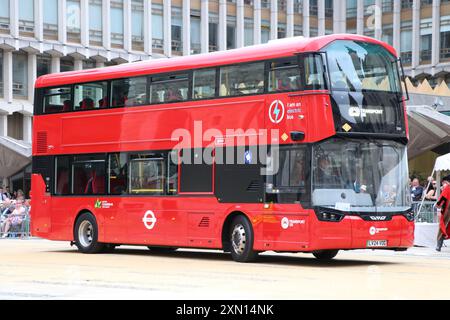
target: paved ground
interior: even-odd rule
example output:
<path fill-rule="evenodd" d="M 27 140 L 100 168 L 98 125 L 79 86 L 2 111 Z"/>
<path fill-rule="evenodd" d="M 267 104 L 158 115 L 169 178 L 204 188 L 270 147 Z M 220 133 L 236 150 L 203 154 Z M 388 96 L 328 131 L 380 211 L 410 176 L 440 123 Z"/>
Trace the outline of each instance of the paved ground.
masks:
<path fill-rule="evenodd" d="M 183 250 L 170 254 L 155 254 L 142 247 L 119 247 L 114 254 L 84 255 L 79 253 L 67 243 L 38 240 L 6 240 L 0 240 L 0 299 L 148 299 L 338 299 L 449 299 L 450 267 L 450 247 L 444 248 L 440 254 L 430 249 L 414 248 L 404 254 L 386 251 L 363 251 L 341 252 L 332 263 L 320 263 L 309 254 L 283 254 L 267 253 L 261 256 L 257 264 L 239 264 L 232 261 L 229 255 L 215 251 Z"/>

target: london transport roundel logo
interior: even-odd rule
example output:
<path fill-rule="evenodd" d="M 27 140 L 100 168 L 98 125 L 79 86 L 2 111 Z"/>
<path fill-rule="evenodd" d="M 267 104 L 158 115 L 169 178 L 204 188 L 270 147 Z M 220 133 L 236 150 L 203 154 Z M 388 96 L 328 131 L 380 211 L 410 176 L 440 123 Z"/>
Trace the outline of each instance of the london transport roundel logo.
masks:
<path fill-rule="evenodd" d="M 142 220 L 144 224 L 144 225 L 148 230 L 152 230 L 154 227 L 157 221 L 157 220 L 154 213 L 150 210 L 148 210 L 145 214 Z"/>
<path fill-rule="evenodd" d="M 272 123 L 277 124 L 278 124 L 284 119 L 285 113 L 285 107 L 282 101 L 278 100 L 274 100 L 270 106 L 269 111 L 269 117 Z"/>
<path fill-rule="evenodd" d="M 373 226 L 369 229 L 370 236 L 371 234 L 372 236 L 376 234 L 377 232 L 376 228 Z"/>
<path fill-rule="evenodd" d="M 289 228 L 289 219 L 286 217 L 284 217 L 281 221 L 281 225 L 284 230 L 285 228 L 285 230 Z"/>

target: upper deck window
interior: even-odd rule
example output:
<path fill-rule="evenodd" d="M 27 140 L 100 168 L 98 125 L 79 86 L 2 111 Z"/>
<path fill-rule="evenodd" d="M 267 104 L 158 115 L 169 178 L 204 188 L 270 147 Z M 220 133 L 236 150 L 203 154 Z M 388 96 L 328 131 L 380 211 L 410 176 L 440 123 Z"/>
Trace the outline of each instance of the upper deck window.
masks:
<path fill-rule="evenodd" d="M 259 62 L 253 63 L 238 65 L 228 66 L 220 68 L 220 96 L 232 96 L 256 94 L 264 92 L 264 62 Z"/>
<path fill-rule="evenodd" d="M 215 97 L 216 91 L 216 69 L 205 69 L 199 70 L 194 71 L 193 76 L 193 98 L 194 100 L 198 99 L 202 99 L 211 98 Z"/>
<path fill-rule="evenodd" d="M 187 74 L 180 74 L 176 75 L 157 76 L 151 77 L 150 96 L 150 103 L 154 104 L 161 103 L 174 102 L 187 100 L 188 96 L 189 86 L 189 78 Z"/>
<path fill-rule="evenodd" d="M 75 85 L 74 92 L 74 110 L 87 110 L 103 108 L 108 107 L 109 103 L 108 104 L 107 90 L 108 84 L 105 80 L 105 82 L 100 82 L 83 84 Z"/>
<path fill-rule="evenodd" d="M 302 68 L 303 68 L 302 72 L 304 75 L 304 90 L 326 90 L 327 88 L 324 76 L 324 62 L 321 54 L 311 53 L 313 54 L 307 54 L 302 56 Z"/>
<path fill-rule="evenodd" d="M 399 76 L 395 57 L 384 48 L 382 46 L 370 43 L 351 41 L 336 41 L 326 48 L 329 64 L 331 83 L 334 90 L 361 92 L 362 91 L 374 91 L 393 92 L 397 93 L 401 92 Z"/>
<path fill-rule="evenodd" d="M 57 88 L 45 89 L 44 94 L 43 113 L 55 113 L 68 111 L 72 111 L 72 96 L 70 87 L 61 87 Z"/>
<path fill-rule="evenodd" d="M 135 78 L 131 78 L 116 80 L 112 81 L 112 98 L 111 105 L 115 107 L 134 106 L 146 104 L 147 98 L 147 77 L 137 77 Z"/>
<path fill-rule="evenodd" d="M 268 88 L 269 92 L 273 92 L 294 91 L 300 90 L 301 86 L 300 72 L 298 65 L 298 58 L 296 57 L 287 59 L 270 62 L 269 81 Z"/>

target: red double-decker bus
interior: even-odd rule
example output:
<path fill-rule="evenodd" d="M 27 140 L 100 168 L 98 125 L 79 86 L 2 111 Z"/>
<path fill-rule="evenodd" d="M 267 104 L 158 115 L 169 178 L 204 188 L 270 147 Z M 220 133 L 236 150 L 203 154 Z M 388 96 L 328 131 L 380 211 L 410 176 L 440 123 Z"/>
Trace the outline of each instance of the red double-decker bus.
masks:
<path fill-rule="evenodd" d="M 154 60 L 98 69 L 46 75 L 36 81 L 33 137 L 32 214 L 32 232 L 35 236 L 74 243 L 82 253 L 94 253 L 111 250 L 120 245 L 141 245 L 157 251 L 190 248 L 223 249 L 239 262 L 251 261 L 263 251 L 313 253 L 318 259 L 332 259 L 339 250 L 368 249 L 405 250 L 413 245 L 414 224 L 408 188 L 407 140 L 408 134 L 399 65 L 395 50 L 391 46 L 370 38 L 354 35 L 332 35 L 316 38 L 294 38 L 246 48 L 178 58 Z"/>

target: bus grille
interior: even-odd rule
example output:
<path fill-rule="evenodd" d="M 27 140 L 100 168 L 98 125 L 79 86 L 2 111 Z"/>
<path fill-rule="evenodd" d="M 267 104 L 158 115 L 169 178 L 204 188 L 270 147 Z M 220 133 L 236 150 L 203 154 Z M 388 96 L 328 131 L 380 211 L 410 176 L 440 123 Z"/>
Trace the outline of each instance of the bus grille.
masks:
<path fill-rule="evenodd" d="M 37 153 L 47 153 L 48 146 L 47 145 L 47 132 L 37 132 Z"/>
<path fill-rule="evenodd" d="M 261 189 L 261 185 L 260 181 L 256 180 L 255 180 L 251 181 L 251 182 L 247 188 L 247 191 L 252 192 L 257 192 Z"/>
<path fill-rule="evenodd" d="M 198 226 L 201 227 L 207 227 L 205 228 L 209 227 L 210 222 L 210 218 L 208 217 L 203 217 L 200 222 Z"/>

